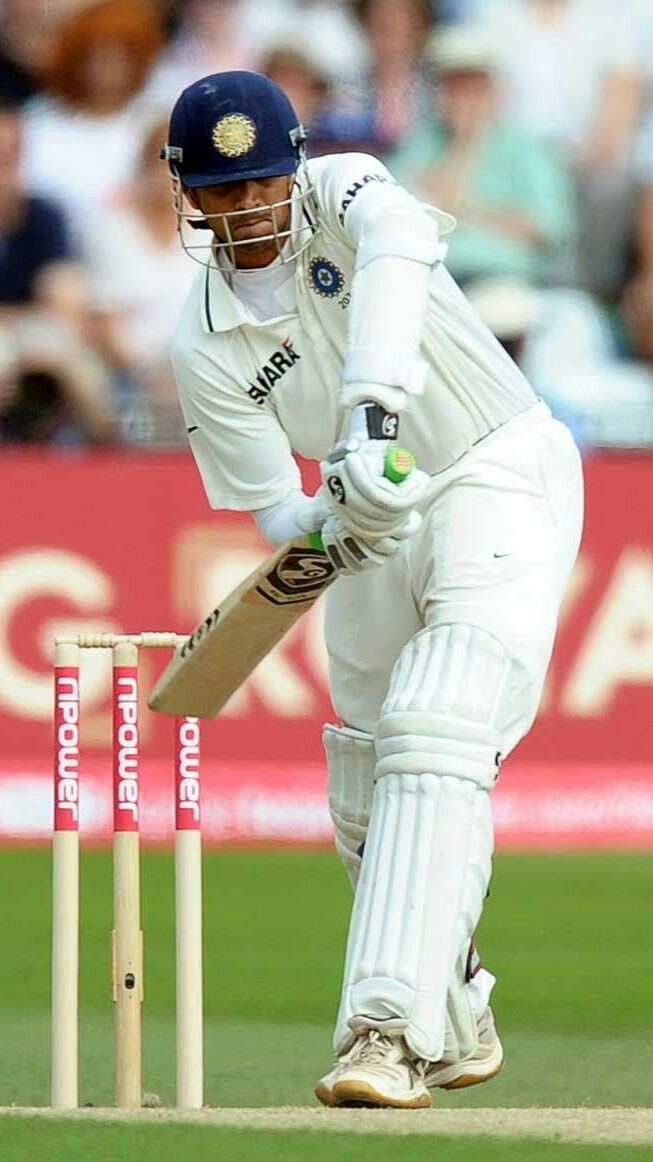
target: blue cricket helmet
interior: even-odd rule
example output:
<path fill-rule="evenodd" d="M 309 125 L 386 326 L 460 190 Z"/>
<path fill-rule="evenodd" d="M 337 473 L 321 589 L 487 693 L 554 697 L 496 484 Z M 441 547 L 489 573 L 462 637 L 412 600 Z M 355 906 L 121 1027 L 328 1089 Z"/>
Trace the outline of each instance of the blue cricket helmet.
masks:
<path fill-rule="evenodd" d="M 307 136 L 287 96 L 276 83 L 264 75 L 247 71 L 230 71 L 207 76 L 193 83 L 182 92 L 172 111 L 167 145 L 161 154 L 186 187 L 196 188 L 294 173 L 303 157 L 303 144 Z"/>

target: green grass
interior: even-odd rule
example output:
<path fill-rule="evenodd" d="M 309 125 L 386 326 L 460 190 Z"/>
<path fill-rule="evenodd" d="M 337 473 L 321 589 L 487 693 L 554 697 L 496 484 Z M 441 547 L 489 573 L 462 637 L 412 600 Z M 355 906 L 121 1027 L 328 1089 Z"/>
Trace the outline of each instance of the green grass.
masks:
<path fill-rule="evenodd" d="M 371 1156 L 375 1162 L 473 1162 L 482 1158 L 484 1162 L 637 1162 L 653 1156 L 648 1147 L 615 1147 L 499 1140 L 495 1139 L 410 1136 L 374 1136 L 372 1142 L 366 1136 L 287 1132 L 259 1133 L 254 1131 L 190 1126 L 147 1126 L 83 1125 L 28 1120 L 24 1122 L 0 1123 L 0 1150 L 3 1162 L 62 1162 L 80 1158 L 87 1162 L 139 1162 L 150 1155 L 160 1162 L 178 1162 L 191 1157 L 197 1161 L 247 1162 L 251 1159 L 279 1162 L 367 1162 Z"/>
<path fill-rule="evenodd" d="M 558 856 L 499 856 L 481 934 L 481 955 L 499 978 L 494 1003 L 507 1053 L 507 1067 L 495 1082 L 462 1093 L 437 1096 L 439 1106 L 650 1105 L 653 1070 L 653 1007 L 651 997 L 653 861 L 644 855 Z M 209 1105 L 305 1105 L 312 1101 L 312 1083 L 329 1064 L 331 1028 L 336 1009 L 349 903 L 347 882 L 334 856 L 326 853 L 207 853 L 205 869 L 206 1091 Z M 0 850 L 0 874 L 4 886 L 2 987 L 0 998 L 0 1105 L 47 1105 L 49 1064 L 50 853 L 36 849 Z M 111 924 L 111 867 L 108 852 L 84 854 L 82 873 L 81 1100 L 98 1106 L 112 1103 L 112 1009 L 109 997 L 109 931 Z M 173 878 L 170 852 L 146 852 L 142 862 L 143 905 L 146 957 L 144 1021 L 145 1090 L 172 1104 L 174 1067 Z M 66 1146 L 66 1135 L 79 1135 L 81 1158 L 116 1157 L 115 1134 L 134 1151 L 142 1134 L 160 1162 L 178 1152 L 181 1133 L 186 1151 L 213 1141 L 219 1158 L 249 1157 L 248 1132 L 188 1127 L 71 1126 L 49 1123 L 41 1128 L 51 1158 L 76 1156 Z M 549 1158 L 604 1156 L 602 1147 L 522 1146 L 506 1143 L 486 1148 L 482 1158 Z M 37 1158 L 38 1124 L 0 1123 L 0 1158 Z M 269 1143 L 258 1157 L 306 1158 L 306 1135 L 277 1133 L 256 1138 Z M 446 1148 L 438 1138 L 437 1157 L 476 1159 L 468 1138 Z M 363 1143 L 338 1135 L 337 1158 L 363 1157 Z M 421 1138 L 411 1155 L 404 1137 L 401 1157 L 430 1157 L 437 1143 Z M 390 1155 L 390 1140 L 374 1138 L 375 1161 Z M 615 1147 L 606 1157 L 637 1157 L 637 1150 L 619 1153 Z M 321 1157 L 318 1134 L 311 1159 Z"/>
<path fill-rule="evenodd" d="M 245 1162 L 250 1159 L 288 1162 L 332 1162 L 363 1162 L 372 1154 L 375 1162 L 429 1162 L 433 1157 L 448 1162 L 469 1162 L 481 1157 L 486 1162 L 606 1162 L 637 1162 L 653 1156 L 648 1147 L 614 1147 L 498 1140 L 494 1139 L 409 1136 L 374 1136 L 373 1143 L 364 1136 L 329 1135 L 313 1133 L 277 1132 L 266 1135 L 252 1131 L 183 1126 L 142 1127 L 101 1125 L 77 1125 L 49 1122 L 46 1127 L 36 1120 L 0 1125 L 0 1148 L 4 1162 L 64 1162 L 79 1157 L 88 1162 L 115 1162 L 116 1157 L 131 1162 L 154 1154 L 158 1162 L 176 1162 L 191 1156 L 199 1162 L 205 1159 L 218 1159 L 222 1162 Z"/>

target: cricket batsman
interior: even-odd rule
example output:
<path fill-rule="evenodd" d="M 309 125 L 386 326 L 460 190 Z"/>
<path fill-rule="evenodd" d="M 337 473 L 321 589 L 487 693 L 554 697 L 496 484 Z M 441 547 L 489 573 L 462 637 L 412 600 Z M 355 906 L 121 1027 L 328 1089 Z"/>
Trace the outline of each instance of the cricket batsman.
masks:
<path fill-rule="evenodd" d="M 355 891 L 334 1040 L 336 1064 L 315 1086 L 322 1104 L 410 1108 L 430 1106 L 430 1090 L 485 1082 L 500 1070 L 504 1056 L 489 1004 L 494 978 L 480 963 L 472 940 L 490 883 L 493 831 L 490 796 L 504 760 L 534 721 L 553 645 L 560 603 L 577 553 L 582 525 L 582 473 L 577 447 L 475 313 L 446 269 L 446 239 L 456 220 L 410 195 L 373 156 L 351 153 L 305 160 L 303 129 L 281 88 L 252 72 L 227 72 L 203 78 L 182 91 L 172 113 L 164 156 L 171 170 L 182 243 L 202 265 L 182 315 L 173 346 L 173 364 L 191 446 L 212 508 L 249 511 L 272 546 L 316 531 L 339 576 L 328 592 L 326 620 L 332 703 L 340 724 L 324 727 L 330 807 L 338 849 Z M 293 451 L 321 462 L 322 486 L 315 496 L 304 495 Z M 399 482 L 388 469 L 398 437 L 420 465 Z"/>

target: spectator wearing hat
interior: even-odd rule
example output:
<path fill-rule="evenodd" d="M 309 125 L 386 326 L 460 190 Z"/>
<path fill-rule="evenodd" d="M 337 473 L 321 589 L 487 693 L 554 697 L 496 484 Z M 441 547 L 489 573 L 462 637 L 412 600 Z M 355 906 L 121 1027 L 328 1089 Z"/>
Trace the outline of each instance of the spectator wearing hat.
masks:
<path fill-rule="evenodd" d="M 368 44 L 368 61 L 359 77 L 335 87 L 330 108 L 314 130 L 320 142 L 320 152 L 339 151 L 350 149 L 367 151 L 383 156 L 402 141 L 421 117 L 428 104 L 427 87 L 422 66 L 423 42 L 432 25 L 432 16 L 427 0 L 354 0 L 353 9 Z"/>
<path fill-rule="evenodd" d="M 433 81 L 431 114 L 392 157 L 390 164 L 397 176 L 425 198 L 457 216 L 458 226 L 450 241 L 447 264 L 454 276 L 463 284 L 494 276 L 517 278 L 537 284 L 559 276 L 561 269 L 572 269 L 575 220 L 572 190 L 569 178 L 555 151 L 505 119 L 500 110 L 491 45 L 483 34 L 473 26 L 452 26 L 433 34 L 427 45 L 426 57 Z"/>
<path fill-rule="evenodd" d="M 284 91 L 290 100 L 301 122 L 309 131 L 309 147 L 311 143 L 311 131 L 326 103 L 329 90 L 328 80 L 320 66 L 305 47 L 291 44 L 272 47 L 270 51 L 264 55 L 259 66 L 261 72 L 276 82 Z"/>
<path fill-rule="evenodd" d="M 368 58 L 365 34 L 349 0 L 293 0 L 291 19 L 284 30 L 284 40 L 288 42 L 288 27 L 292 27 L 313 62 L 330 82 L 347 83 L 351 78 L 360 74 Z M 249 0 L 250 7 L 255 6 L 259 0 Z M 282 43 L 277 35 L 273 44 Z"/>
<path fill-rule="evenodd" d="M 133 174 L 148 111 L 139 96 L 162 41 L 162 25 L 156 8 L 146 0 L 101 0 L 74 14 L 61 26 L 50 66 L 45 73 L 49 95 L 30 104 L 27 110 L 25 171 L 31 187 L 56 198 L 67 208 L 74 227 L 90 212 L 108 205 Z"/>

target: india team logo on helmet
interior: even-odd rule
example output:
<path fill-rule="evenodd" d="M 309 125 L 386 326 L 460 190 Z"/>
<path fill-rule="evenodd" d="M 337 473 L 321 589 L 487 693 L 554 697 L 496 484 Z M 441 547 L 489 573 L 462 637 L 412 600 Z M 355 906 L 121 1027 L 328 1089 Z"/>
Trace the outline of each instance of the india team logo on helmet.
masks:
<path fill-rule="evenodd" d="M 344 274 L 335 263 L 323 256 L 317 256 L 310 262 L 308 270 L 309 284 L 316 293 L 323 297 L 332 297 L 339 294 L 342 290 L 344 285 Z"/>
<path fill-rule="evenodd" d="M 255 146 L 257 139 L 257 131 L 253 120 L 247 115 L 240 113 L 232 113 L 221 118 L 215 125 L 212 132 L 212 140 L 217 151 L 223 156 L 230 158 L 238 158 L 250 152 Z"/>

